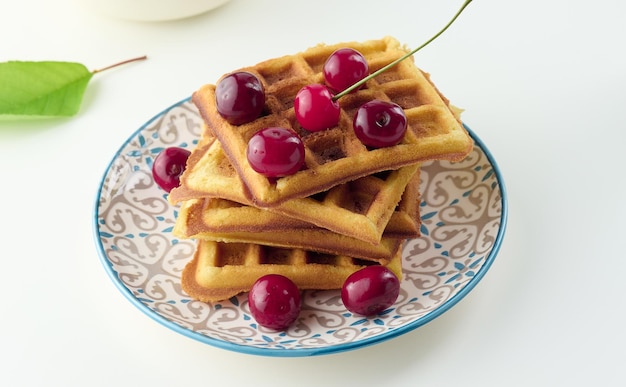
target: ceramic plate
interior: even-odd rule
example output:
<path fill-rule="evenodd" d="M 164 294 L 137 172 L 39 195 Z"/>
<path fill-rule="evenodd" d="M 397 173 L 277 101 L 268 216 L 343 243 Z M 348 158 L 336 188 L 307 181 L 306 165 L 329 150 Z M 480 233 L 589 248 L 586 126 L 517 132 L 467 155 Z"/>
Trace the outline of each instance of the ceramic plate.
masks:
<path fill-rule="evenodd" d="M 492 156 L 475 134 L 468 128 L 476 145 L 470 156 L 460 163 L 430 162 L 422 167 L 421 237 L 407 241 L 403 251 L 403 277 L 400 296 L 394 306 L 377 316 L 369 318 L 353 315 L 342 306 L 339 291 L 305 291 L 300 321 L 286 332 L 276 332 L 257 326 L 249 311 L 245 294 L 217 304 L 207 304 L 191 299 L 181 290 L 180 273 L 194 252 L 194 241 L 175 239 L 171 233 L 177 210 L 166 201 L 167 194 L 154 183 L 151 174 L 152 161 L 162 149 L 169 146 L 193 148 L 201 131 L 201 118 L 192 103 L 186 99 L 163 111 L 135 132 L 121 147 L 104 173 L 96 200 L 94 222 L 97 248 L 104 267 L 114 283 L 131 302 L 147 315 L 165 326 L 186 336 L 217 347 L 244 353 L 272 356 L 307 356 L 340 352 L 378 343 L 398 336 L 419 327 L 444 313 L 466 295 L 483 277 L 496 257 L 504 235 L 507 213 L 506 195 L 500 173 Z"/>

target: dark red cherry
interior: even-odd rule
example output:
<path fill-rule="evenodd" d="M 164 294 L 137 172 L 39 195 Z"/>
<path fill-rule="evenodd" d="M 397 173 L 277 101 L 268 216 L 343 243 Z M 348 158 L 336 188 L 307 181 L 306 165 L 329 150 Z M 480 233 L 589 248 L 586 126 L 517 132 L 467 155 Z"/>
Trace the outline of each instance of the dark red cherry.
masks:
<path fill-rule="evenodd" d="M 302 141 L 298 135 L 293 131 L 285 128 L 277 127 L 269 127 L 259 131 L 252 136 L 248 143 L 247 150 L 247 158 L 250 165 L 255 171 L 268 177 L 281 177 L 290 175 L 300 170 L 304 162 L 304 146 Z"/>
<path fill-rule="evenodd" d="M 298 122 L 302 127 L 308 131 L 314 132 L 323 130 L 337 126 L 340 115 L 340 108 L 338 103 L 333 100 L 333 96 L 330 91 L 326 86 L 319 84 L 311 84 L 300 89 L 295 98 L 294 103 L 294 108 Z"/>
<path fill-rule="evenodd" d="M 169 193 L 174 188 L 179 186 L 180 182 L 180 177 L 185 169 L 187 160 L 190 154 L 190 151 L 177 147 L 169 147 L 161 151 L 154 160 L 152 167 L 152 172 L 153 178 L 157 185 Z"/>
<path fill-rule="evenodd" d="M 327 86 L 336 93 L 341 92 L 364 78 L 369 74 L 369 67 L 367 62 L 363 55 L 357 50 L 350 48 L 343 48 L 335 51 L 328 57 L 323 67 L 323 73 L 325 80 Z"/>
<path fill-rule="evenodd" d="M 283 330 L 289 327 L 297 318 L 301 309 L 301 299 L 300 292 L 295 283 L 285 276 L 274 274 L 270 274 L 262 277 L 257 280 L 252 287 L 248 295 L 249 308 L 252 315 L 259 325 L 276 330 Z"/>
<path fill-rule="evenodd" d="M 349 276 L 342 287 L 341 293 L 341 297 L 345 307 L 353 313 L 366 316 L 378 314 L 393 305 L 398 297 L 400 289 L 400 283 L 398 278 L 391 270 L 384 266 L 368 266 Z"/>
<path fill-rule="evenodd" d="M 403 138 L 407 128 L 407 119 L 403 109 L 398 105 L 394 103 L 378 100 L 372 100 L 360 106 L 355 115 L 353 121 L 354 132 L 363 144 L 372 147 L 377 148 L 390 146 L 398 144 Z"/>
<path fill-rule="evenodd" d="M 240 125 L 254 120 L 259 117 L 264 107 L 265 101 L 265 92 L 262 84 L 256 76 L 247 72 L 237 72 L 229 75 L 220 80 L 216 88 L 216 103 L 219 114 L 232 125 Z"/>

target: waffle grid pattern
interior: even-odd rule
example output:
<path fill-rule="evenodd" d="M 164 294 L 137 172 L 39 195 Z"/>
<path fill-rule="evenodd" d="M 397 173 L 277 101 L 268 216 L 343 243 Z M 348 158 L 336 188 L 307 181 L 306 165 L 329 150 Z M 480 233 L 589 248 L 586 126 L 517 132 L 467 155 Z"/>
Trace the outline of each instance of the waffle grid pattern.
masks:
<path fill-rule="evenodd" d="M 424 73 L 417 69 L 411 60 L 405 60 L 383 74 L 367 82 L 365 88 L 338 100 L 342 109 L 339 126 L 323 131 L 310 133 L 298 126 L 293 107 L 293 101 L 298 90 L 304 85 L 321 82 L 320 63 L 337 48 L 348 46 L 361 49 L 373 70 L 389 63 L 406 53 L 396 40 L 388 38 L 359 44 L 353 43 L 331 46 L 318 46 L 297 55 L 287 56 L 260 63 L 256 66 L 240 69 L 258 75 L 266 91 L 266 108 L 261 118 L 250 123 L 237 126 L 229 125 L 218 113 L 215 104 L 215 85 L 205 85 L 193 94 L 193 100 L 205 120 L 221 143 L 227 156 L 249 190 L 257 206 L 270 207 L 289 199 L 309 196 L 339 184 L 378 172 L 433 159 L 459 160 L 469 153 L 473 144 L 457 117 Z M 300 134 L 305 146 L 305 160 L 306 168 L 292 175 L 271 180 L 255 172 L 248 164 L 245 155 L 248 141 L 258 130 L 274 126 L 289 128 Z M 404 109 L 409 123 L 407 133 L 400 144 L 386 148 L 368 149 L 356 137 L 352 128 L 352 119 L 357 108 L 373 98 L 399 103 Z M 203 190 L 200 185 L 192 189 Z"/>
<path fill-rule="evenodd" d="M 272 273 L 288 276 L 301 290 L 310 289 L 324 290 L 340 288 L 350 274 L 366 266 L 377 263 L 361 260 L 339 255 L 332 255 L 295 249 L 286 249 L 254 244 L 224 243 L 199 240 L 192 261 L 185 266 L 182 275 L 182 286 L 184 291 L 195 299 L 205 302 L 212 302 L 227 299 L 243 292 L 249 291 L 253 283 L 263 275 Z M 401 278 L 401 259 L 402 249 L 398 247 L 392 260 L 387 266 Z"/>

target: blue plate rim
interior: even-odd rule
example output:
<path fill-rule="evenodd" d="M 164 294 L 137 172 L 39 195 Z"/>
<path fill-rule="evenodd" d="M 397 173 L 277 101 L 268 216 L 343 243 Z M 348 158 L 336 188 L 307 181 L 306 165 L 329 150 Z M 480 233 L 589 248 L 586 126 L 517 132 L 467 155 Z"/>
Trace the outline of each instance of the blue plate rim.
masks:
<path fill-rule="evenodd" d="M 453 307 L 475 288 L 489 270 L 499 252 L 505 235 L 508 218 L 508 197 L 501 170 L 491 152 L 471 128 L 464 123 L 463 125 L 477 146 L 479 146 L 489 161 L 497 178 L 498 185 L 501 192 L 501 208 L 500 225 L 493 247 L 481 268 L 469 282 L 456 294 L 435 310 L 412 322 L 387 333 L 355 342 L 333 345 L 327 347 L 287 349 L 277 348 L 266 348 L 242 345 L 219 340 L 190 330 L 175 323 L 165 318 L 149 308 L 133 295 L 131 291 L 116 277 L 116 273 L 109 261 L 101 240 L 98 220 L 99 216 L 99 206 L 102 194 L 102 189 L 107 175 L 112 165 L 129 142 L 151 124 L 169 111 L 182 104 L 189 102 L 192 97 L 187 97 L 164 109 L 142 125 L 125 140 L 108 163 L 100 180 L 95 200 L 93 223 L 93 235 L 100 260 L 107 274 L 120 292 L 136 307 L 146 315 L 158 323 L 184 336 L 215 347 L 241 353 L 272 357 L 296 357 L 313 356 L 338 353 L 365 347 L 393 339 L 412 331 L 432 321 Z"/>

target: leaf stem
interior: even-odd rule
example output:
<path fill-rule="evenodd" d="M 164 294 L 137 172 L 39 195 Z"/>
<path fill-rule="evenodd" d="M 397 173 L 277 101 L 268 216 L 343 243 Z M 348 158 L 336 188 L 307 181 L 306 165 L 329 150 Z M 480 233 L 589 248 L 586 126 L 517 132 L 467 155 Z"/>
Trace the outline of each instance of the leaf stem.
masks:
<path fill-rule="evenodd" d="M 394 61 L 383 67 L 344 90 L 333 97 L 332 100 L 335 101 L 359 87 L 369 80 L 388 70 L 389 69 L 405 59 L 411 56 L 421 49 L 426 46 L 446 31 L 460 15 L 465 8 L 470 4 L 472 0 L 466 0 L 457 12 L 449 22 L 437 33 L 424 43 L 415 49 Z"/>
<path fill-rule="evenodd" d="M 147 56 L 145 55 L 143 56 L 137 57 L 126 60 L 107 66 L 106 67 L 94 70 L 91 72 L 94 74 L 111 69 L 112 68 L 120 66 L 129 63 L 142 60 L 146 60 Z"/>

